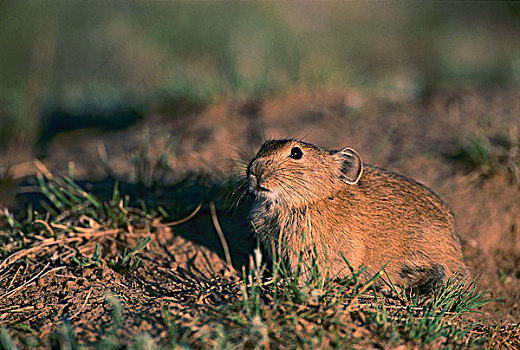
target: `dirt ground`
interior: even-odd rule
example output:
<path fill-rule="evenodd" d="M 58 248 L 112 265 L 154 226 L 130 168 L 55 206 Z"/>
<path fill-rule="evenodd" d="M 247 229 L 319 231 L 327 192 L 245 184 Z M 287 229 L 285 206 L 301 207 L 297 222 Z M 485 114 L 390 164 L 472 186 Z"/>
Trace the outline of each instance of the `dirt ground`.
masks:
<path fill-rule="evenodd" d="M 296 91 L 271 99 L 219 101 L 203 109 L 174 112 L 162 105 L 154 106 L 148 115 L 122 130 L 80 129 L 57 134 L 39 149 L 41 160 L 53 174 L 66 174 L 72 167 L 76 178 L 88 181 L 93 192 L 107 195 L 113 183 L 107 175 L 107 168 L 136 199 L 153 197 L 155 201 L 185 216 L 192 211 L 199 199 L 205 203 L 200 212 L 186 224 L 172 228 L 136 224 L 131 230 L 113 229 L 69 251 L 66 244 L 41 248 L 31 259 L 30 269 L 26 259 L 14 261 L 0 273 L 0 323 L 19 332 L 32 333 L 37 339 L 46 339 L 66 317 L 82 342 L 90 343 L 109 331 L 112 309 L 105 299 L 108 294 L 119 296 L 124 312 L 125 338 L 144 330 L 154 337 L 166 338 L 167 330 L 161 323 L 163 307 L 168 307 L 187 319 L 194 317 L 193 310 L 222 302 L 220 294 L 211 292 L 224 286 L 235 288 L 226 268 L 222 246 L 215 229 L 209 202 L 216 201 L 218 217 L 230 249 L 233 263 L 239 272 L 256 244 L 247 223 L 248 201 L 243 201 L 235 210 L 215 189 L 231 175 L 233 161 L 242 152 L 252 154 L 266 138 L 298 138 L 329 148 L 352 147 L 359 151 L 365 161 L 409 176 L 430 187 L 454 209 L 463 244 L 465 259 L 474 274 L 483 277 L 478 288 L 490 291 L 490 297 L 501 299 L 484 307 L 484 314 L 475 316 L 480 322 L 515 323 L 520 321 L 520 188 L 506 171 L 490 176 L 482 176 L 478 170 L 470 170 L 457 156 L 469 134 L 483 129 L 492 135 L 520 126 L 520 87 L 487 91 L 464 90 L 410 103 L 392 103 L 355 90 L 341 89 L 321 89 Z M 150 133 L 151 153 L 159 153 L 169 136 L 179 143 L 171 157 L 172 168 L 165 185 L 152 191 L 134 188 L 130 153 L 141 147 L 144 129 Z M 100 267 L 75 269 L 63 264 L 79 251 L 91 257 L 97 241 L 101 243 L 103 257 L 114 257 L 125 247 L 135 247 L 140 237 L 152 236 L 151 244 L 140 255 L 145 264 L 136 275 L 116 272 L 104 263 Z M 17 202 L 10 203 L 13 208 L 25 206 L 32 187 L 24 183 L 18 189 Z M 208 175 L 179 183 L 174 181 L 200 171 Z"/>

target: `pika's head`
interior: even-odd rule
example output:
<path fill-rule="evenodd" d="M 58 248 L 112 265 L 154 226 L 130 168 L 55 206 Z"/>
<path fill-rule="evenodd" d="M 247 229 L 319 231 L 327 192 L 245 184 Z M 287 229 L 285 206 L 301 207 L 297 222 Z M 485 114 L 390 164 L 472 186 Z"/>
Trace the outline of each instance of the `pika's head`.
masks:
<path fill-rule="evenodd" d="M 344 148 L 340 150 L 329 150 L 304 142 L 296 140 L 269 140 L 263 144 L 255 157 L 249 164 L 247 168 L 247 178 L 251 191 L 256 195 L 257 199 L 269 201 L 271 204 L 286 205 L 290 207 L 300 207 L 319 200 L 332 196 L 346 186 L 356 185 L 363 173 L 363 163 L 360 156 L 354 149 Z"/>

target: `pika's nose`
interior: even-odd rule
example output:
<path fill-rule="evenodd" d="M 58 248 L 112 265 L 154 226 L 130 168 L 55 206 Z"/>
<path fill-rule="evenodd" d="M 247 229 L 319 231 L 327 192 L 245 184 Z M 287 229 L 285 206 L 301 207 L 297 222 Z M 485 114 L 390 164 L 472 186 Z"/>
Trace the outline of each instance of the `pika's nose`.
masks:
<path fill-rule="evenodd" d="M 270 191 L 264 186 L 265 182 L 263 178 L 266 171 L 264 163 L 261 160 L 257 159 L 252 162 L 248 170 L 248 174 L 251 187 L 258 191 Z"/>
<path fill-rule="evenodd" d="M 265 172 L 265 168 L 263 164 L 257 159 L 252 162 L 249 168 L 249 174 L 257 179 L 260 179 L 264 173 Z"/>

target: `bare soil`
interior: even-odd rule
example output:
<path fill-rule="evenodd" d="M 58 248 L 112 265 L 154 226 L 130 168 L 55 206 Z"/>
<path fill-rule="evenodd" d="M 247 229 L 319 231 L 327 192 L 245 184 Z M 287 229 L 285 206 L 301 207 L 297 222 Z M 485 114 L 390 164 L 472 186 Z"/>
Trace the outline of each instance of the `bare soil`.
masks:
<path fill-rule="evenodd" d="M 169 308 L 188 320 L 204 310 L 205 305 L 219 305 L 223 294 L 213 292 L 220 289 L 236 290 L 233 274 L 226 266 L 223 250 L 208 203 L 215 200 L 219 222 L 226 237 L 235 269 L 240 272 L 256 244 L 247 222 L 248 202 L 246 198 L 235 208 L 218 190 L 232 172 L 233 161 L 243 150 L 251 156 L 265 138 L 299 138 L 329 148 L 352 147 L 359 151 L 365 161 L 409 176 L 430 187 L 454 209 L 463 243 L 465 259 L 475 275 L 483 277 L 479 287 L 500 300 L 486 305 L 475 319 L 490 324 L 519 323 L 520 316 L 520 188 L 505 171 L 492 176 L 482 176 L 478 170 L 471 170 L 457 157 L 467 136 L 482 129 L 492 134 L 520 126 L 520 88 L 512 87 L 505 90 L 477 91 L 469 89 L 410 103 L 391 103 L 355 90 L 339 89 L 300 90 L 270 99 L 219 101 L 201 110 L 175 114 L 164 106 L 155 106 L 146 116 L 130 126 L 119 130 L 80 129 L 57 134 L 36 152 L 44 156 L 40 159 L 53 174 L 66 174 L 72 167 L 76 178 L 85 180 L 90 190 L 102 196 L 110 196 L 113 182 L 108 175 L 121 179 L 122 191 L 126 189 L 137 203 L 140 198 L 165 207 L 180 217 L 189 214 L 200 200 L 205 203 L 200 212 L 184 225 L 168 228 L 157 225 L 137 224 L 107 232 L 71 247 L 65 243 L 40 249 L 0 269 L 0 323 L 19 335 L 29 334 L 46 344 L 52 345 L 51 335 L 66 317 L 80 343 L 91 343 L 109 332 L 113 308 L 106 300 L 108 294 L 120 298 L 123 309 L 122 339 L 131 339 L 143 330 L 160 342 L 169 335 L 163 323 L 163 307 Z M 163 185 L 153 190 L 135 187 L 130 154 L 141 147 L 144 129 L 151 135 L 151 156 L 157 156 L 170 136 L 178 138 L 178 145 L 171 160 L 173 170 Z M 121 253 L 125 247 L 134 248 L 142 237 L 152 236 L 150 245 L 140 253 L 144 266 L 134 273 L 117 272 L 105 262 Z M 74 267 L 69 256 L 82 254 L 92 256 L 97 242 L 101 243 L 103 260 L 101 266 L 85 268 Z M 10 205 L 15 211 L 33 200 L 31 185 L 16 182 L 17 198 Z M 191 174 L 207 174 L 201 179 Z"/>

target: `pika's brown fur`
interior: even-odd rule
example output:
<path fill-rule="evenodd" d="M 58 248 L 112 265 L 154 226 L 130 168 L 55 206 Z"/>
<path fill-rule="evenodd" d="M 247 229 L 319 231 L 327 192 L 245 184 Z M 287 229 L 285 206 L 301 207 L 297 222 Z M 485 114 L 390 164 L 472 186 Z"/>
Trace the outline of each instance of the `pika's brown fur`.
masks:
<path fill-rule="evenodd" d="M 246 170 L 250 188 L 257 197 L 250 215 L 257 235 L 268 252 L 279 252 L 293 271 L 297 270 L 300 253 L 305 263 L 300 266 L 304 279 L 313 261 L 331 277 L 341 278 L 351 274 L 345 258 L 352 267 L 368 266 L 370 272 L 374 273 L 389 262 L 385 269 L 392 281 L 396 285 L 430 291 L 445 283 L 448 277 L 454 275 L 465 276 L 466 270 L 452 211 L 439 197 L 426 187 L 406 177 L 363 163 L 358 153 L 351 149 L 329 150 L 297 140 L 273 140 L 265 142 Z"/>

